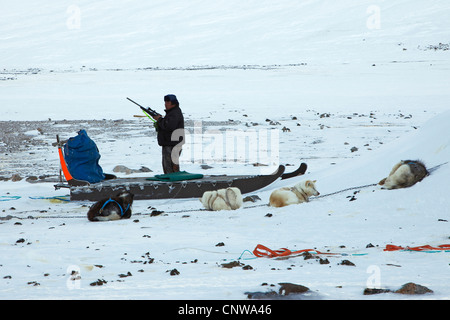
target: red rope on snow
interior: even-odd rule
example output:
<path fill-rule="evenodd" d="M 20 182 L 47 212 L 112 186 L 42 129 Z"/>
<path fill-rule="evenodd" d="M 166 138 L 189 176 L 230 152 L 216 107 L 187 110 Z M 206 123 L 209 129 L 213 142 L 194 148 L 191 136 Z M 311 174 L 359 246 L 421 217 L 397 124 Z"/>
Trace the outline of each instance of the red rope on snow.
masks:
<path fill-rule="evenodd" d="M 313 249 L 305 249 L 294 251 L 292 251 L 286 248 L 282 248 L 275 250 L 273 250 L 263 245 L 260 244 L 259 243 L 253 251 L 253 254 L 257 257 L 263 257 L 274 258 L 285 257 L 293 255 L 297 255 L 306 252 L 313 252 L 317 254 L 322 254 L 331 255 L 334 253 L 323 253 L 317 250 Z"/>
<path fill-rule="evenodd" d="M 404 247 L 393 245 L 386 245 L 386 247 L 383 251 L 396 251 L 400 250 L 413 251 L 423 251 L 438 250 L 436 251 L 450 250 L 450 244 L 445 244 L 434 247 L 433 247 L 429 245 L 426 245 L 414 247 Z"/>

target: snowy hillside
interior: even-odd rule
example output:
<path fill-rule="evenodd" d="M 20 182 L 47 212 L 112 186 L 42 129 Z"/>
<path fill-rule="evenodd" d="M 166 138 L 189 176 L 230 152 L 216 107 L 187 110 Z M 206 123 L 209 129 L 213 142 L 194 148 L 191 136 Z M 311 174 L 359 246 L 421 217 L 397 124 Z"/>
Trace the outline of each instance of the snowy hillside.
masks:
<path fill-rule="evenodd" d="M 268 117 L 274 110 L 285 115 L 308 109 L 357 111 L 361 108 L 392 110 L 407 107 L 416 110 L 442 110 L 449 99 L 447 76 L 449 51 L 429 49 L 442 43 L 448 46 L 450 25 L 447 15 L 450 5 L 446 0 L 426 2 L 405 0 L 391 1 L 219 1 L 183 1 L 77 1 L 75 5 L 43 1 L 13 2 L 3 8 L 0 29 L 1 57 L 0 98 L 4 120 L 53 119 L 132 118 L 133 107 L 125 99 L 126 95 L 156 108 L 161 106 L 161 97 L 168 92 L 176 93 L 185 109 L 194 119 L 204 118 L 209 114 L 224 118 L 224 112 L 239 110 L 257 118 Z"/>
<path fill-rule="evenodd" d="M 2 196 L 1 251 L 2 298 L 124 299 L 129 299 L 245 299 L 247 292 L 269 292 L 270 288 L 260 285 L 288 282 L 307 286 L 311 291 L 297 299 L 448 299 L 450 294 L 448 283 L 448 252 L 429 253 L 425 252 L 382 251 L 389 244 L 401 246 L 440 245 L 449 243 L 448 222 L 450 215 L 447 182 L 450 171 L 450 152 L 449 127 L 450 113 L 446 112 L 428 122 L 421 128 L 361 157 L 347 160 L 328 169 L 315 170 L 313 160 L 310 171 L 306 176 L 280 181 L 254 194 L 261 198 L 258 207 L 219 212 L 195 211 L 202 208 L 198 200 L 135 201 L 133 208 L 135 215 L 129 220 L 107 223 L 90 223 L 85 217 L 89 203 L 70 202 L 38 199 L 52 194 L 65 196 L 66 190 L 54 191 L 51 183 L 2 182 Z M 281 208 L 264 207 L 272 190 L 308 178 L 317 179 L 317 186 L 322 195 L 348 188 L 374 183 L 386 176 L 397 160 L 411 157 L 423 159 L 430 168 L 444 163 L 423 181 L 408 189 L 384 191 L 377 187 L 361 188 L 313 200 L 308 203 Z M 334 255 L 321 255 L 329 262 L 323 265 L 317 260 L 304 260 L 303 256 L 282 260 L 256 258 L 250 253 L 259 243 L 274 249 L 285 247 L 292 250 L 313 249 Z M 435 292 L 424 296 L 406 296 L 390 293 L 368 296 L 362 294 L 366 287 L 396 290 L 410 281 L 427 287 Z M 227 269 L 220 266 L 237 260 L 248 268 Z M 149 217 L 152 207 L 165 211 L 161 216 Z M 348 260 L 356 266 L 341 265 L 343 260 Z M 287 157 L 296 155 L 294 149 Z M 27 219 L 28 215 L 39 219 Z"/>
<path fill-rule="evenodd" d="M 4 68 L 80 68 L 84 66 L 90 68 L 185 67 L 195 65 L 293 64 L 304 62 L 377 62 L 381 59 L 399 60 L 398 53 L 407 48 L 403 56 L 413 57 L 410 53 L 417 48 L 448 41 L 449 23 L 447 17 L 450 5 L 446 0 L 421 1 L 399 0 L 395 1 L 307 0 L 259 1 L 255 0 L 239 1 L 219 1 L 209 2 L 204 0 L 188 1 L 122 1 L 114 2 L 102 0 L 51 3 L 46 1 L 10 2 L 2 10 L 1 40 L 2 46 L 0 57 Z"/>
<path fill-rule="evenodd" d="M 288 282 L 307 286 L 311 291 L 297 299 L 450 299 L 449 252 L 383 252 L 387 244 L 406 246 L 449 244 L 450 201 L 447 182 L 450 175 L 450 86 L 448 80 L 450 65 L 450 3 L 446 0 L 349 1 L 289 1 L 81 1 L 68 2 L 28 1 L 4 1 L 0 26 L 0 150 L 0 184 L 0 299 L 247 299 L 246 292 L 264 292 L 273 288 L 261 285 Z M 279 163 L 297 165 L 303 160 L 309 167 L 305 176 L 281 180 L 255 193 L 261 198 L 256 207 L 224 212 L 204 212 L 198 200 L 134 201 L 132 219 L 108 223 L 91 223 L 85 218 L 90 202 L 69 202 L 41 198 L 67 195 L 67 190 L 54 190 L 53 183 L 11 182 L 11 174 L 56 174 L 58 165 L 56 149 L 51 146 L 56 133 L 67 139 L 85 126 L 102 153 L 101 164 L 107 173 L 120 163 L 130 168 L 150 167 L 155 174 L 160 172 L 160 150 L 148 120 L 134 117 L 141 111 L 124 98 L 129 97 L 162 113 L 162 97 L 169 92 L 177 95 L 194 139 L 206 132 L 277 132 L 278 143 L 267 147 L 279 156 Z M 314 178 L 322 195 L 379 182 L 399 160 L 420 159 L 430 168 L 442 165 L 412 188 L 388 191 L 375 186 L 345 191 L 306 203 L 277 209 L 264 206 L 274 189 Z M 337 255 L 325 255 L 328 265 L 298 257 L 282 260 L 255 258 L 250 252 L 258 245 L 296 250 L 311 248 Z M 248 161 L 206 163 L 214 167 L 206 171 L 185 152 L 184 170 L 209 174 L 255 174 L 262 170 Z M 410 281 L 432 289 L 434 293 L 422 296 L 404 296 L 392 293 L 363 296 L 363 290 L 369 286 L 395 290 Z M 252 267 L 225 269 L 221 264 L 238 261 Z M 150 218 L 152 207 L 166 213 Z M 199 144 L 208 151 L 209 140 L 203 139 Z M 356 266 L 341 265 L 346 258 Z"/>

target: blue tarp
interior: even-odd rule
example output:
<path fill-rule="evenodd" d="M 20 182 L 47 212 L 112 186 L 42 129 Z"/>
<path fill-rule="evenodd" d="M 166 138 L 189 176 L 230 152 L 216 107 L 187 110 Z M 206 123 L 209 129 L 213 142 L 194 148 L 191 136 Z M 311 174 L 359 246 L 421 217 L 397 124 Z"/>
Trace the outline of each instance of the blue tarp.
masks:
<path fill-rule="evenodd" d="M 85 130 L 79 130 L 78 136 L 70 138 L 64 146 L 64 157 L 69 171 L 74 179 L 87 181 L 91 183 L 99 182 L 105 179 L 105 176 L 101 167 L 99 164 L 100 154 L 95 142 L 89 138 Z"/>

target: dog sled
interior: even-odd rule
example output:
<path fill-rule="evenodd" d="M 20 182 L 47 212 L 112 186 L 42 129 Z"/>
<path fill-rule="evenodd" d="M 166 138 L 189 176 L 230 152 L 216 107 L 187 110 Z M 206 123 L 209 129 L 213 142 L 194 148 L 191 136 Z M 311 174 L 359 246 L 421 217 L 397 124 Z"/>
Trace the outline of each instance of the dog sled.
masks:
<path fill-rule="evenodd" d="M 265 175 L 207 175 L 185 172 L 185 171 L 168 174 L 149 176 L 151 177 L 117 177 L 114 175 L 101 172 L 104 178 L 103 180 L 91 182 L 81 179 L 77 179 L 69 169 L 64 153 L 62 149 L 63 145 L 57 136 L 59 157 L 61 168 L 60 183 L 54 185 L 55 189 L 66 188 L 70 189 L 70 201 L 98 201 L 102 199 L 107 198 L 123 190 L 129 191 L 134 194 L 134 200 L 165 199 L 176 199 L 201 198 L 204 192 L 217 190 L 232 187 L 239 188 L 242 194 L 250 193 L 263 188 L 269 185 L 278 179 L 286 179 L 301 175 L 306 172 L 307 166 L 304 162 L 294 171 L 289 173 L 285 173 L 285 166 L 280 164 L 276 171 L 271 174 Z M 98 162 L 98 156 L 96 160 Z"/>
<path fill-rule="evenodd" d="M 274 173 L 267 175 L 209 175 L 193 174 L 185 172 L 162 175 L 158 175 L 150 177 L 142 177 L 118 178 L 113 176 L 100 182 L 94 183 L 79 180 L 72 178 L 63 183 L 56 184 L 55 189 L 68 188 L 70 191 L 70 201 L 98 201 L 117 193 L 122 190 L 127 190 L 134 194 L 134 200 L 165 199 L 174 199 L 201 198 L 205 191 L 211 191 L 231 187 L 236 187 L 240 189 L 242 194 L 250 193 L 268 186 L 279 178 L 283 179 L 293 177 L 293 173 L 284 173 L 285 167 L 281 164 Z M 303 174 L 306 169 L 306 164 L 303 163 L 296 171 L 296 176 Z"/>

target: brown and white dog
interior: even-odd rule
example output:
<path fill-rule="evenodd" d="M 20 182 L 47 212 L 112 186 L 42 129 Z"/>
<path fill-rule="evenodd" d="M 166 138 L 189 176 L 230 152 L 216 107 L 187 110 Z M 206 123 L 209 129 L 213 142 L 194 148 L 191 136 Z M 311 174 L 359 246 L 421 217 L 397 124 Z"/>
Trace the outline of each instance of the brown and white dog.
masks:
<path fill-rule="evenodd" d="M 316 180 L 307 180 L 301 182 L 297 184 L 293 187 L 286 187 L 273 191 L 270 197 L 269 204 L 273 207 L 282 207 L 293 204 L 297 204 L 309 201 L 309 197 L 314 196 L 318 196 L 320 193 L 317 191 L 315 186 Z"/>
<path fill-rule="evenodd" d="M 104 199 L 97 202 L 91 206 L 88 212 L 87 216 L 89 221 L 107 221 L 123 219 L 127 219 L 131 217 L 132 212 L 131 208 L 133 201 L 134 195 L 130 192 L 126 191 L 122 191 L 114 197 L 108 199 Z"/>
<path fill-rule="evenodd" d="M 229 187 L 229 188 L 212 191 L 206 191 L 200 200 L 204 207 L 208 210 L 214 211 L 227 210 L 235 210 L 241 207 L 243 203 L 242 195 L 240 190 L 235 187 Z"/>
<path fill-rule="evenodd" d="M 395 189 L 411 187 L 418 182 L 424 179 L 429 173 L 424 163 L 418 160 L 402 160 L 394 166 L 390 173 L 388 177 L 381 180 L 378 184 L 382 186 L 383 189 Z"/>

